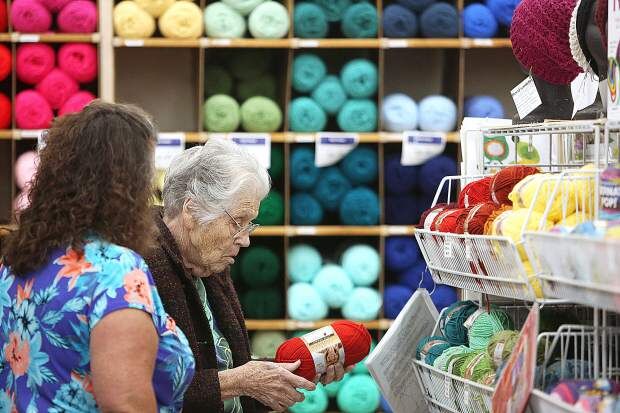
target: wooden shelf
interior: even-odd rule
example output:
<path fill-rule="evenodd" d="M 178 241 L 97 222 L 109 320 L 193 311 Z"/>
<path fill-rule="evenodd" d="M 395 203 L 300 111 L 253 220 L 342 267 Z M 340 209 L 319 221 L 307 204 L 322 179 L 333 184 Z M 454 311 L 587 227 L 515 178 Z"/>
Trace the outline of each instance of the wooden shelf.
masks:
<path fill-rule="evenodd" d="M 315 143 L 315 133 L 276 132 L 271 134 L 271 141 L 275 143 Z M 402 133 L 377 132 L 373 133 L 358 133 L 360 143 L 397 143 L 402 141 Z M 224 136 L 227 134 L 200 132 L 184 132 L 186 142 L 195 143 L 203 143 L 210 137 L 219 136 Z M 459 132 L 449 132 L 447 135 L 447 141 L 451 143 L 456 143 L 460 142 Z"/>
<path fill-rule="evenodd" d="M 290 237 L 303 236 L 348 236 L 352 237 L 359 236 L 385 236 L 408 235 L 413 235 L 415 231 L 415 227 L 411 226 L 392 226 L 388 225 L 376 226 L 359 226 L 331 225 L 320 225 L 318 226 L 261 226 L 251 235 L 256 236 L 286 236 Z"/>
<path fill-rule="evenodd" d="M 40 42 L 47 43 L 71 43 L 75 42 L 86 43 L 99 43 L 100 39 L 99 33 L 85 34 L 59 33 L 22 33 L 15 32 L 11 33 L 6 33 L 0 34 L 0 41 L 9 41 L 15 43 L 36 43 Z"/>
<path fill-rule="evenodd" d="M 288 331 L 303 330 L 312 330 L 326 326 L 337 320 L 326 319 L 314 322 L 308 322 L 286 319 L 255 320 L 250 319 L 245 320 L 247 330 L 284 330 Z M 385 319 L 362 322 L 369 330 L 387 330 L 391 325 L 393 321 Z"/>
<path fill-rule="evenodd" d="M 173 39 L 157 37 L 141 39 L 127 39 L 119 37 L 115 37 L 113 40 L 113 46 L 118 47 L 129 47 L 152 48 L 199 48 L 201 44 L 201 39 Z"/>
<path fill-rule="evenodd" d="M 13 131 L 9 129 L 4 129 L 6 130 L 0 130 L 0 140 L 9 140 L 13 139 Z"/>

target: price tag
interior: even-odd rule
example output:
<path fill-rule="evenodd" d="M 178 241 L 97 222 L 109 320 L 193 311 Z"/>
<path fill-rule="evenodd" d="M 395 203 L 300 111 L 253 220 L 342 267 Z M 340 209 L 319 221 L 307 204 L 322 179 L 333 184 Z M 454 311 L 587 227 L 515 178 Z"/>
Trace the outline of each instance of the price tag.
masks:
<path fill-rule="evenodd" d="M 209 39 L 210 43 L 210 45 L 215 46 L 224 46 L 222 47 L 230 46 L 232 42 L 231 39 L 225 38 L 217 38 L 215 39 Z"/>
<path fill-rule="evenodd" d="M 470 388 L 469 384 L 464 384 L 464 392 L 463 397 L 464 405 L 467 407 L 471 406 L 470 405 Z"/>
<path fill-rule="evenodd" d="M 410 232 L 409 231 L 408 227 L 404 226 L 389 226 L 387 231 L 389 235 L 406 235 Z"/>
<path fill-rule="evenodd" d="M 340 133 L 320 132 L 316 134 L 315 153 L 315 165 L 318 167 L 324 167 L 333 165 L 337 163 L 358 145 L 359 138 L 358 134 L 352 133 Z"/>
<path fill-rule="evenodd" d="M 185 148 L 185 133 L 160 133 L 158 136 L 158 141 L 155 153 L 155 165 L 156 169 L 167 169 L 175 156 L 183 152 Z"/>
<path fill-rule="evenodd" d="M 531 75 L 511 90 L 511 94 L 519 115 L 521 119 L 525 118 L 531 112 L 542 104 L 542 102 L 533 79 Z"/>
<path fill-rule="evenodd" d="M 310 226 L 299 226 L 301 227 L 297 227 L 296 232 L 297 235 L 315 235 L 317 231 L 316 232 L 316 227 Z"/>
<path fill-rule="evenodd" d="M 296 322 L 296 329 L 301 330 L 307 329 L 311 329 L 315 327 L 315 323 L 314 322 L 306 321 L 300 321 Z"/>
<path fill-rule="evenodd" d="M 443 153 L 445 148 L 447 139 L 445 133 L 441 133 L 414 131 L 403 132 L 402 139 L 401 164 L 407 166 L 420 165 L 432 158 Z"/>
<path fill-rule="evenodd" d="M 144 40 L 142 39 L 125 39 L 124 41 L 124 45 L 127 47 L 143 47 L 144 45 Z"/>
<path fill-rule="evenodd" d="M 295 39 L 294 44 L 296 47 L 301 48 L 314 48 L 319 47 L 320 43 L 320 41 L 319 40 L 311 39 Z"/>
<path fill-rule="evenodd" d="M 472 253 L 472 248 L 469 240 L 465 240 L 465 255 L 467 260 L 471 262 L 472 260 L 473 262 Z"/>
<path fill-rule="evenodd" d="M 232 133 L 228 135 L 232 141 L 241 146 L 255 157 L 264 168 L 270 168 L 271 152 L 271 135 L 266 133 Z"/>
<path fill-rule="evenodd" d="M 593 104 L 596 98 L 599 88 L 599 81 L 598 77 L 591 73 L 580 73 L 571 83 L 571 92 L 574 104 L 572 115 L 573 118 L 577 112 Z"/>
<path fill-rule="evenodd" d="M 452 258 L 453 256 L 452 246 L 451 245 L 452 243 L 450 239 L 446 239 L 444 243 L 443 253 L 445 258 Z"/>
<path fill-rule="evenodd" d="M 450 376 L 445 375 L 444 378 L 444 397 L 446 398 L 450 398 L 451 388 L 451 381 L 449 377 Z"/>
<path fill-rule="evenodd" d="M 311 143 L 315 142 L 315 136 L 310 134 L 295 134 L 293 140 L 297 143 Z"/>
<path fill-rule="evenodd" d="M 39 42 L 40 40 L 40 35 L 36 34 L 20 34 L 18 37 L 18 41 L 22 43 L 32 43 Z"/>
<path fill-rule="evenodd" d="M 474 39 L 473 40 L 473 45 L 479 47 L 492 47 L 493 45 L 494 44 L 492 39 L 482 38 L 476 38 Z"/>
<path fill-rule="evenodd" d="M 407 48 L 409 43 L 408 43 L 407 39 L 384 39 L 384 48 Z"/>

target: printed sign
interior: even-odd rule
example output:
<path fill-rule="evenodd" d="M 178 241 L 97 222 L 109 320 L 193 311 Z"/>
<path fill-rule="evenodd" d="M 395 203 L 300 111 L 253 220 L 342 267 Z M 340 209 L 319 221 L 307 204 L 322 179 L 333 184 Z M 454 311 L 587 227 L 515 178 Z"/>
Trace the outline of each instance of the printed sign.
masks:
<path fill-rule="evenodd" d="M 185 148 L 185 133 L 159 133 L 157 145 L 155 152 L 155 163 L 156 169 L 167 169 L 175 156 L 183 152 Z"/>
<path fill-rule="evenodd" d="M 357 134 L 345 133 L 337 133 L 321 132 L 316 134 L 315 153 L 315 165 L 318 167 L 324 167 L 331 166 L 337 163 L 356 147 L 359 141 L 359 137 Z"/>
<path fill-rule="evenodd" d="M 408 131 L 403 133 L 401 157 L 401 164 L 407 166 L 420 165 L 432 158 L 443 153 L 445 148 L 447 139 L 445 133 L 424 132 L 416 131 Z"/>
<path fill-rule="evenodd" d="M 542 104 L 542 102 L 537 90 L 535 83 L 531 75 L 510 91 L 518 112 L 520 118 L 522 119 Z"/>
<path fill-rule="evenodd" d="M 270 163 L 271 159 L 271 135 L 266 133 L 234 133 L 229 135 L 230 139 L 237 144 L 242 146 L 247 151 L 253 155 L 263 167 L 269 169 L 271 165 Z"/>

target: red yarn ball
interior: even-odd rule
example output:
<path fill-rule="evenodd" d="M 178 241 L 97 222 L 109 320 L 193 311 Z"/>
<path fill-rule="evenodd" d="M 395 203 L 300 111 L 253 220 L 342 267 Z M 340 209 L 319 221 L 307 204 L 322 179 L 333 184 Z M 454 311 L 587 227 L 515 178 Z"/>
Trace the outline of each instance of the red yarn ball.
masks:
<path fill-rule="evenodd" d="M 11 125 L 11 109 L 12 107 L 10 98 L 4 94 L 0 92 L 0 129 L 9 129 Z"/>
<path fill-rule="evenodd" d="M 38 83 L 54 69 L 56 57 L 54 50 L 51 46 L 43 43 L 37 43 L 33 44 L 23 44 L 18 47 L 16 57 L 16 72 L 18 79 L 25 83 L 33 85 Z"/>
<path fill-rule="evenodd" d="M 459 194 L 458 203 L 459 208 L 466 208 L 482 203 L 490 201 L 490 187 L 493 177 L 486 177 L 479 180 L 474 181 L 466 185 Z"/>
<path fill-rule="evenodd" d="M 471 206 L 471 207 L 461 209 L 461 211 L 456 217 L 456 226 L 454 232 L 459 234 L 463 234 L 466 220 L 470 212 L 474 207 L 475 206 Z"/>
<path fill-rule="evenodd" d="M 8 28 L 8 21 L 7 4 L 5 0 L 0 0 L 0 32 L 7 32 Z"/>
<path fill-rule="evenodd" d="M 498 208 L 493 202 L 486 202 L 475 206 L 470 209 L 463 223 L 463 232 L 465 233 L 477 235 L 483 235 L 485 224 L 493 212 Z"/>
<path fill-rule="evenodd" d="M 535 167 L 520 165 L 514 165 L 503 169 L 494 175 L 490 188 L 491 200 L 498 205 L 512 205 L 512 201 L 509 200 L 508 196 L 517 183 L 527 176 L 539 173 L 539 169 Z"/>
<path fill-rule="evenodd" d="M 12 69 L 12 60 L 11 51 L 4 45 L 0 44 L 0 81 L 4 81 L 10 74 Z"/>
<path fill-rule="evenodd" d="M 346 320 L 341 320 L 330 324 L 340 339 L 344 349 L 345 357 L 344 368 L 357 363 L 366 357 L 370 351 L 371 341 L 371 337 L 365 325 Z M 317 373 L 315 367 L 313 359 L 307 346 L 301 338 L 296 337 L 286 341 L 280 345 L 276 353 L 275 361 L 279 363 L 293 363 L 301 359 L 301 366 L 293 373 L 310 381 L 314 380 Z"/>
<path fill-rule="evenodd" d="M 26 90 L 21 92 L 16 96 L 15 103 L 15 116 L 17 127 L 21 129 L 43 129 L 49 127 L 53 119 L 53 112 L 47 100 L 39 93 L 33 90 Z"/>
<path fill-rule="evenodd" d="M 443 213 L 439 215 L 435 225 L 437 231 L 449 233 L 456 233 L 457 229 L 457 222 L 458 218 L 461 214 L 465 213 L 465 209 L 460 208 L 456 209 L 448 210 Z"/>
<path fill-rule="evenodd" d="M 444 203 L 439 203 L 423 212 L 420 218 L 419 224 L 418 224 L 417 228 L 428 230 L 430 230 L 432 223 L 435 219 L 443 210 L 448 209 L 453 209 L 457 207 L 457 204 L 453 203 L 448 204 Z"/>

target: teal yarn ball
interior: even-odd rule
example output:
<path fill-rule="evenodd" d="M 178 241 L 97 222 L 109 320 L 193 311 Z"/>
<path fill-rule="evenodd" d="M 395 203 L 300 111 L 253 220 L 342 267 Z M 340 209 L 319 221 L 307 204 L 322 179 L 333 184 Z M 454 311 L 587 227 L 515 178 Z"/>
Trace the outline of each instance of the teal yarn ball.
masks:
<path fill-rule="evenodd" d="M 346 225 L 377 225 L 379 221 L 379 200 L 376 192 L 364 187 L 358 187 L 348 192 L 345 196 L 340 206 L 340 218 L 342 223 Z"/>
<path fill-rule="evenodd" d="M 291 210 L 290 214 L 291 218 L 291 223 L 294 225 L 316 225 L 321 223 L 323 219 L 323 209 L 321 205 L 312 195 L 305 193 L 297 193 L 291 197 Z"/>
<path fill-rule="evenodd" d="M 323 79 L 319 85 L 312 91 L 311 97 L 327 114 L 332 115 L 336 114 L 341 108 L 343 106 L 347 99 L 346 93 L 338 77 L 333 75 L 329 75 Z"/>
<path fill-rule="evenodd" d="M 237 12 L 236 10 L 221 2 L 215 2 L 206 7 L 204 14 L 205 29 L 208 37 L 217 38 L 241 38 L 244 36 L 246 29 L 246 22 L 242 15 Z"/>
<path fill-rule="evenodd" d="M 265 226 L 282 225 L 284 220 L 284 201 L 282 196 L 276 189 L 272 189 L 266 197 L 260 203 L 258 215 L 254 222 L 261 225 Z"/>
<path fill-rule="evenodd" d="M 351 0 L 311 0 L 320 6 L 324 11 L 326 15 L 329 22 L 337 22 L 341 20 L 343 16 L 345 11 L 351 4 Z"/>
<path fill-rule="evenodd" d="M 269 133 L 277 131 L 280 127 L 282 123 L 282 112 L 277 104 L 272 100 L 268 98 L 260 96 L 256 96 L 247 100 L 242 104 L 240 109 L 241 117 L 241 123 L 244 130 L 248 132 Z"/>
<path fill-rule="evenodd" d="M 249 15 L 258 5 L 266 0 L 220 0 L 235 10 L 242 15 L 245 16 Z"/>
<path fill-rule="evenodd" d="M 468 317 L 472 315 L 479 308 L 477 304 L 471 301 L 459 301 L 449 306 L 441 316 L 439 326 L 443 334 L 451 345 L 455 346 L 468 344 L 468 331 L 464 324 Z"/>
<path fill-rule="evenodd" d="M 337 403 L 340 410 L 345 413 L 373 413 L 379 408 L 381 394 L 377 385 L 370 375 L 363 374 L 358 375 L 354 375 L 343 384 L 337 395 Z"/>
<path fill-rule="evenodd" d="M 327 73 L 327 69 L 323 60 L 318 55 L 307 53 L 299 55 L 294 59 L 292 69 L 292 86 L 294 90 L 300 93 L 307 93 L 314 89 L 323 79 Z"/>
<path fill-rule="evenodd" d="M 241 302 L 245 316 L 249 319 L 272 319 L 281 318 L 283 315 L 283 294 L 278 288 L 272 287 L 264 287 L 250 290 L 244 293 L 241 298 Z"/>
<path fill-rule="evenodd" d="M 342 308 L 342 315 L 347 319 L 358 321 L 369 321 L 377 319 L 380 310 L 382 305 L 382 298 L 378 291 L 374 289 L 366 287 L 356 287 L 353 291 Z"/>
<path fill-rule="evenodd" d="M 325 12 L 322 8 L 315 4 L 303 2 L 295 5 L 294 16 L 294 27 L 295 35 L 300 38 L 325 38 L 329 30 L 329 26 Z"/>
<path fill-rule="evenodd" d="M 353 284 L 345 271 L 340 266 L 332 264 L 327 264 L 320 270 L 313 280 L 312 284 L 325 303 L 331 308 L 339 308 L 343 306 L 351 294 L 354 288 Z"/>
<path fill-rule="evenodd" d="M 288 411 L 292 413 L 322 413 L 326 411 L 329 403 L 328 395 L 324 387 L 319 382 L 314 391 L 310 391 L 303 389 L 298 390 L 305 396 L 304 400 L 289 407 Z"/>
<path fill-rule="evenodd" d="M 337 122 L 340 129 L 347 132 L 371 132 L 377 130 L 377 106 L 375 102 L 368 99 L 352 99 L 345 103 L 338 114 L 337 118 Z"/>
<path fill-rule="evenodd" d="M 233 88 L 233 81 L 231 76 L 226 69 L 217 65 L 210 65 L 205 68 L 205 90 L 207 97 L 219 94 L 230 95 Z"/>
<path fill-rule="evenodd" d="M 327 117 L 324 111 L 313 99 L 306 97 L 297 97 L 290 104 L 289 122 L 291 130 L 295 132 L 316 132 L 321 131 L 324 129 L 327 122 Z"/>
<path fill-rule="evenodd" d="M 239 101 L 243 102 L 255 96 L 260 96 L 275 100 L 277 97 L 277 85 L 275 77 L 267 72 L 257 77 L 239 81 L 236 86 L 236 95 Z"/>
<path fill-rule="evenodd" d="M 510 316 L 505 311 L 494 308 L 489 312 L 485 311 L 481 313 L 476 317 L 468 331 L 469 347 L 475 350 L 486 350 L 493 336 L 497 333 L 503 330 L 514 330 L 514 323 Z"/>
<path fill-rule="evenodd" d="M 377 250 L 369 245 L 361 244 L 357 244 L 346 249 L 341 258 L 341 264 L 355 286 L 371 286 L 377 281 L 381 270 L 381 261 L 380 256 Z"/>
<path fill-rule="evenodd" d="M 272 54 L 268 51 L 257 49 L 238 50 L 230 56 L 229 67 L 232 74 L 236 79 L 243 80 L 250 80 L 258 77 L 267 72 L 270 68 L 272 59 Z"/>
<path fill-rule="evenodd" d="M 314 150 L 307 147 L 298 147 L 293 150 L 290 159 L 290 178 L 292 187 L 297 190 L 308 190 L 314 187 L 320 175 L 320 170 L 315 165 L 315 157 Z"/>
<path fill-rule="evenodd" d="M 354 185 L 371 184 L 377 179 L 378 173 L 378 156 L 376 151 L 367 146 L 357 146 L 354 150 L 347 154 L 340 164 L 340 167 L 343 173 Z"/>
<path fill-rule="evenodd" d="M 360 3 L 354 4 L 347 8 L 342 19 L 341 28 L 345 37 L 352 38 L 372 38 L 377 36 L 378 21 L 377 10 L 371 3 L 361 2 Z"/>
<path fill-rule="evenodd" d="M 249 31 L 254 38 L 261 39 L 276 39 L 285 37 L 289 30 L 290 24 L 288 10 L 280 3 L 276 1 L 267 1 L 257 6 L 251 13 L 248 20 Z"/>
<path fill-rule="evenodd" d="M 366 359 L 367 360 L 368 356 L 366 356 L 363 360 L 357 363 L 351 372 L 353 374 L 370 374 L 370 373 L 365 363 Z M 376 342 L 374 339 L 371 341 L 371 345 L 369 355 L 373 351 L 376 346 Z"/>
<path fill-rule="evenodd" d="M 424 337 L 418 342 L 416 349 L 416 359 L 421 361 L 427 364 L 432 366 L 436 358 L 440 356 L 444 351 L 451 347 L 444 337 L 440 336 L 430 336 Z"/>
<path fill-rule="evenodd" d="M 256 246 L 248 248 L 242 255 L 240 261 L 241 269 L 241 276 L 246 286 L 251 287 L 265 287 L 274 284 L 277 280 L 281 270 L 281 265 L 280 260 L 276 254 L 270 249 L 262 246 Z"/>
<path fill-rule="evenodd" d="M 353 187 L 347 179 L 336 166 L 326 168 L 322 169 L 321 174 L 314 189 L 313 194 L 315 197 L 321 204 L 324 210 L 332 212 L 337 211 L 340 204 L 345 195 Z"/>
<path fill-rule="evenodd" d="M 438 95 L 430 95 L 420 101 L 419 108 L 419 127 L 421 131 L 449 132 L 455 130 L 457 119 L 457 108 L 454 102 L 450 99 L 444 96 Z"/>
<path fill-rule="evenodd" d="M 288 290 L 287 299 L 288 314 L 292 319 L 300 321 L 317 321 L 326 317 L 328 313 L 328 307 L 314 287 L 307 283 L 295 283 L 290 286 Z"/>
<path fill-rule="evenodd" d="M 253 334 L 251 340 L 251 352 L 254 357 L 263 358 L 274 358 L 278 347 L 286 340 L 286 336 L 282 332 L 276 331 L 258 331 Z"/>
<path fill-rule="evenodd" d="M 353 375 L 349 373 L 344 375 L 342 379 L 339 381 L 334 381 L 324 387 L 324 388 L 327 393 L 328 397 L 332 398 L 336 397 L 342 385 L 348 381 L 348 379 Z"/>
<path fill-rule="evenodd" d="M 289 249 L 287 265 L 289 279 L 293 282 L 304 282 L 311 283 L 314 279 L 321 269 L 322 263 L 322 257 L 317 249 L 307 244 L 299 244 Z"/>
<path fill-rule="evenodd" d="M 229 96 L 225 95 L 214 95 L 207 99 L 204 105 L 204 125 L 206 130 L 210 132 L 218 132 L 222 133 L 227 132 L 235 132 L 239 126 L 241 118 L 240 108 L 236 100 Z"/>
<path fill-rule="evenodd" d="M 360 58 L 349 61 L 342 69 L 340 74 L 340 78 L 343 86 L 348 95 L 353 98 L 368 98 L 372 96 L 376 93 L 378 86 L 378 74 L 376 64 L 369 60 Z"/>
<path fill-rule="evenodd" d="M 272 180 L 280 178 L 282 174 L 284 162 L 284 158 L 283 149 L 281 145 L 273 145 L 272 143 L 271 150 L 271 158 L 270 167 L 268 171 L 272 179 Z"/>

